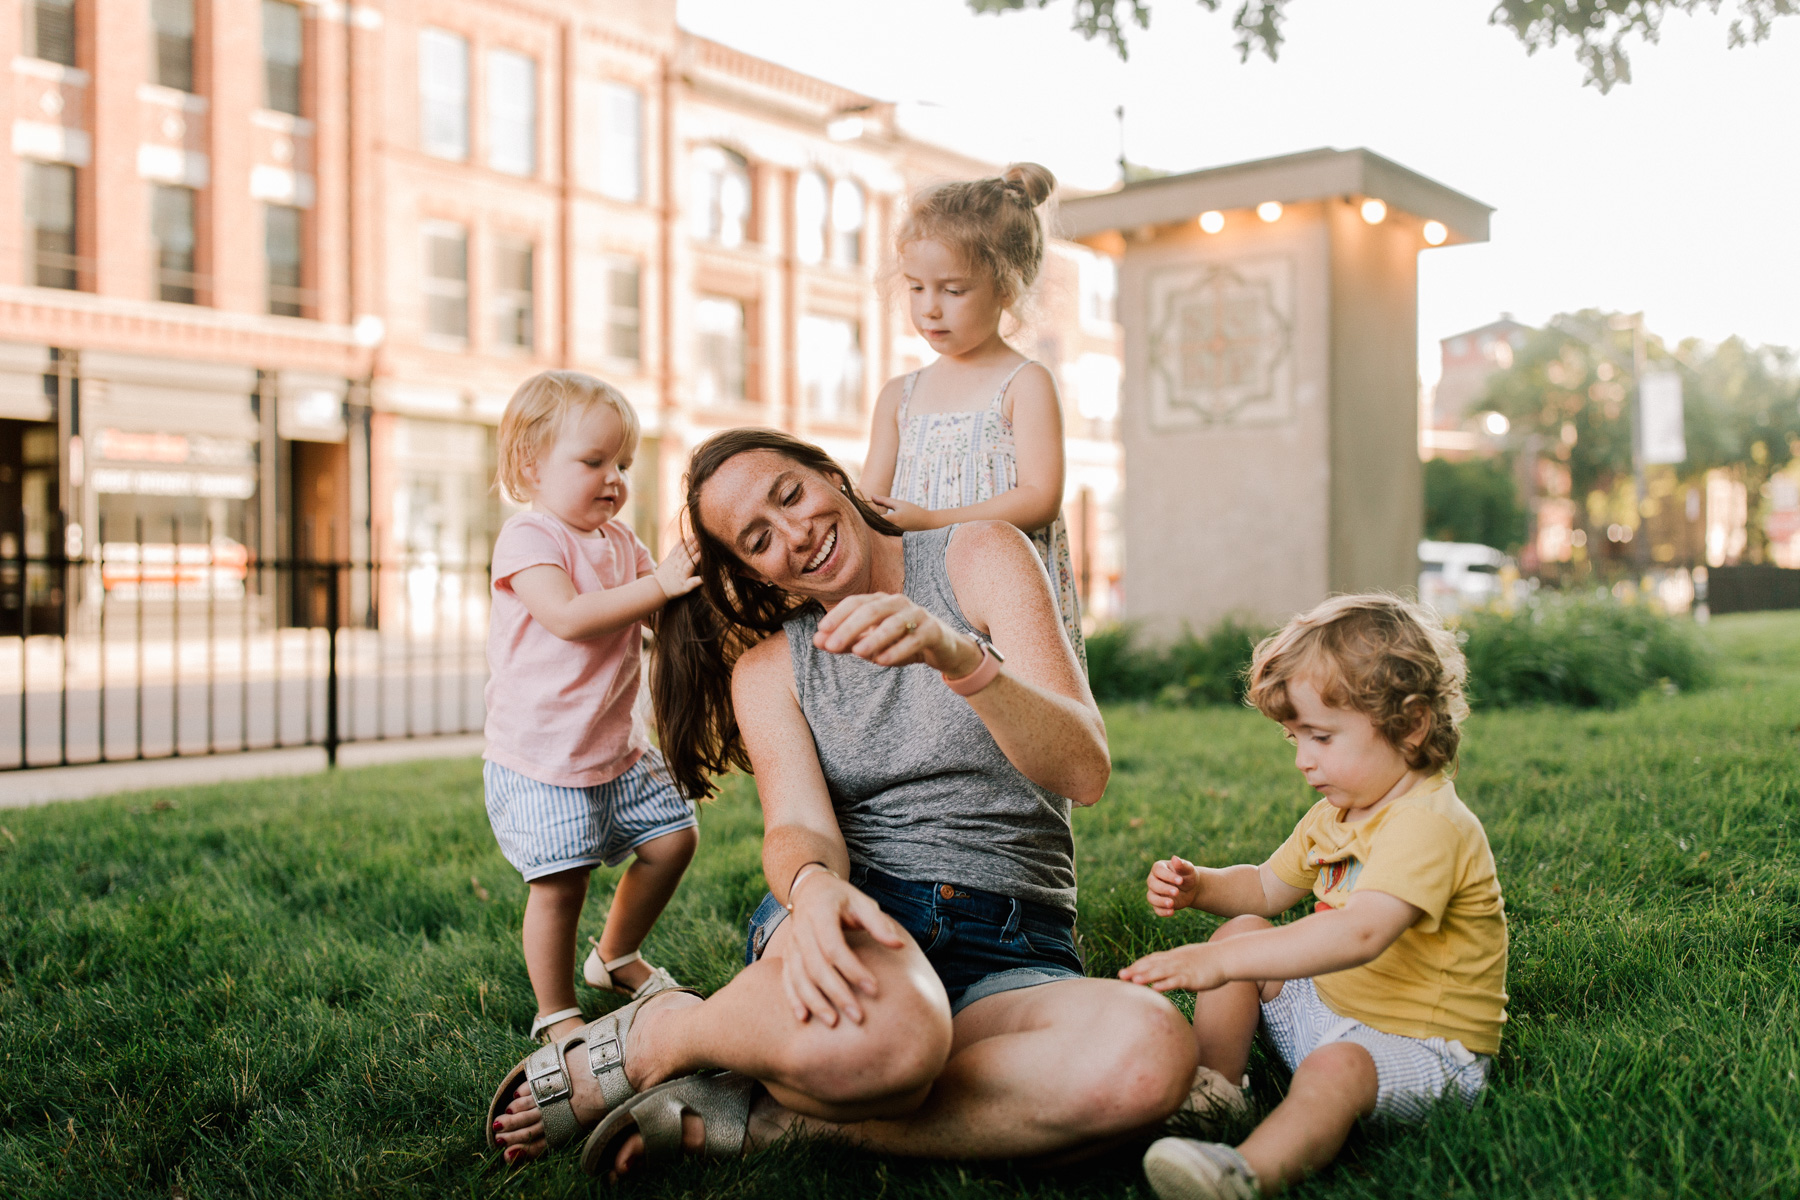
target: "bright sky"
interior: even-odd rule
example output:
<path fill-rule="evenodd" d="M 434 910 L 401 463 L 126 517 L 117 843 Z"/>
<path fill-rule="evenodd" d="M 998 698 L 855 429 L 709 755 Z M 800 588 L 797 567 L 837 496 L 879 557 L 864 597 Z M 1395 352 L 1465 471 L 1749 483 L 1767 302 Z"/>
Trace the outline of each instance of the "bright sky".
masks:
<path fill-rule="evenodd" d="M 1152 29 L 1132 30 L 1130 62 L 1070 31 L 1071 0 L 1057 0 L 1046 10 L 977 17 L 961 0 L 677 0 L 680 23 L 690 31 L 877 97 L 898 101 L 916 133 L 993 160 L 1039 160 L 1072 184 L 1100 189 L 1117 181 L 1117 104 L 1127 106 L 1126 149 L 1132 162 L 1181 171 L 1328 146 L 1369 148 L 1495 207 L 1491 243 L 1422 253 L 1419 360 L 1427 384 L 1437 376 L 1437 340 L 1508 313 L 1530 323 L 1585 306 L 1646 312 L 1649 328 L 1666 338 L 1744 336 L 1753 341 L 1800 345 L 1800 15 L 1777 21 L 1773 38 L 1757 47 L 1726 49 L 1727 16 L 1670 17 L 1660 43 L 1632 48 L 1634 81 L 1601 97 L 1565 47 L 1528 57 L 1510 32 L 1487 25 L 1488 0 L 1336 0 L 1293 4 L 1280 60 L 1238 63 L 1229 23 L 1235 0 L 1209 15 L 1192 0 L 1152 0 Z"/>

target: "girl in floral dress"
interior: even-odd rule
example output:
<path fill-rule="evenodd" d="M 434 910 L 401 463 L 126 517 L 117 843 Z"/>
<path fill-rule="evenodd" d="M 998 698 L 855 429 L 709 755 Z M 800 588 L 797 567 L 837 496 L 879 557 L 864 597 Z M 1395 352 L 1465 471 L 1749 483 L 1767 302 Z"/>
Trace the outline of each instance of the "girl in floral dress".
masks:
<path fill-rule="evenodd" d="M 1044 259 L 1044 235 L 1037 211 L 1055 185 L 1050 171 L 1030 163 L 1013 165 L 999 178 L 936 185 L 915 197 L 897 235 L 899 270 L 909 296 L 911 323 L 940 356 L 930 366 L 887 382 L 877 406 L 862 488 L 904 530 L 924 530 L 978 520 L 1005 520 L 1028 534 L 1046 568 L 1072 650 L 1085 671 L 1086 655 L 1065 522 L 1061 514 L 1064 474 L 1061 411 L 1051 372 L 1015 351 L 1000 335 L 1001 320 L 1034 283 Z"/>

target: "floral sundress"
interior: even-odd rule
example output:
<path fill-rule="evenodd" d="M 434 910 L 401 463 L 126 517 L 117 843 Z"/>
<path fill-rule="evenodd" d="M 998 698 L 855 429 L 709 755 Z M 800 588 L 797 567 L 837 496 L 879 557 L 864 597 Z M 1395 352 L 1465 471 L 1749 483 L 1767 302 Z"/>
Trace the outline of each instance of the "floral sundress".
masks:
<path fill-rule="evenodd" d="M 1008 374 L 988 406 L 974 411 L 911 414 L 910 401 L 919 370 L 906 375 L 897 420 L 901 434 L 892 495 L 931 511 L 983 503 L 1017 486 L 1018 476 L 1013 426 L 1004 411 L 1005 391 L 1028 360 Z M 1084 673 L 1087 665 L 1078 594 L 1072 564 L 1066 524 L 1060 510 L 1053 523 L 1028 535 L 1045 565 L 1065 631 Z"/>

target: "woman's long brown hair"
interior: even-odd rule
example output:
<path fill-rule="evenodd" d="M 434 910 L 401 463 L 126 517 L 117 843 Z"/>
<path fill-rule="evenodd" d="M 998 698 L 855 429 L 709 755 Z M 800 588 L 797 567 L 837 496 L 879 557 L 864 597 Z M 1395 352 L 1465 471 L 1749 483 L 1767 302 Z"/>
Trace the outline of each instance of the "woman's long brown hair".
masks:
<path fill-rule="evenodd" d="M 794 597 L 773 585 L 750 578 L 732 550 L 703 527 L 698 504 L 702 487 L 732 458 L 751 451 L 771 451 L 840 485 L 870 530 L 893 537 L 903 532 L 851 488 L 846 471 L 820 448 L 777 430 L 744 427 L 715 434 L 693 451 L 685 484 L 686 523 L 698 547 L 699 588 L 669 602 L 656 617 L 650 672 L 653 708 L 663 753 L 676 785 L 691 799 L 705 799 L 715 791 L 713 778 L 733 768 L 750 771 L 731 697 L 731 672 L 742 653 L 773 632 L 810 601 Z"/>

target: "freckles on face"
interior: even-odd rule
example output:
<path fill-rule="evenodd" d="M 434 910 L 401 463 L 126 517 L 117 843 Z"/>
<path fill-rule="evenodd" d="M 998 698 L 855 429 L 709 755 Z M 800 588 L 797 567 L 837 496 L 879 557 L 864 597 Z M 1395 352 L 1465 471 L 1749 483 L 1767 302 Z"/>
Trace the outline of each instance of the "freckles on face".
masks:
<path fill-rule="evenodd" d="M 862 524 L 834 481 L 773 451 L 747 451 L 726 461 L 702 487 L 698 503 L 701 525 L 750 576 L 800 595 L 828 595 L 847 576 L 854 574 L 862 559 L 861 540 L 856 535 Z"/>

